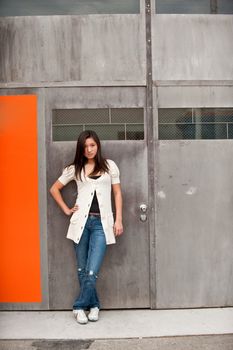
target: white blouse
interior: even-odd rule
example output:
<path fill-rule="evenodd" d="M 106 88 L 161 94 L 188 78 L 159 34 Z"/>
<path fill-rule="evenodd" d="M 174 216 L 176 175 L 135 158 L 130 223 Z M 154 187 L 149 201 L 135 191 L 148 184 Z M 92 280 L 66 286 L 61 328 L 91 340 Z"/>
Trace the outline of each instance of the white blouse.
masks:
<path fill-rule="evenodd" d="M 98 200 L 102 225 L 105 235 L 107 245 L 116 243 L 116 241 L 113 229 L 114 222 L 111 201 L 111 185 L 114 184 L 120 183 L 120 173 L 118 168 L 114 161 L 108 159 L 107 161 L 109 168 L 109 173 L 104 173 L 97 179 L 93 179 L 84 176 L 84 172 L 81 173 L 82 181 L 76 178 L 74 165 L 65 168 L 62 174 L 58 179 L 63 185 L 67 185 L 70 181 L 75 180 L 77 185 L 77 196 L 76 203 L 80 208 L 71 216 L 70 223 L 67 234 L 67 238 L 72 240 L 77 243 L 80 241 L 88 216 L 91 204 L 94 196 L 94 192 L 96 191 L 96 195 Z"/>

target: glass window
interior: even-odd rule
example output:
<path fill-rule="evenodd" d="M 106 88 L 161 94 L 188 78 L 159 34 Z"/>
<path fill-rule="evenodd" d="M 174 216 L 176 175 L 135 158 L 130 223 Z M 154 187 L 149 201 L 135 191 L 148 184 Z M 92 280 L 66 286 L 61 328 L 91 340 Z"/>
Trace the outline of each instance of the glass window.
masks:
<path fill-rule="evenodd" d="M 217 13 L 222 14 L 233 14 L 233 0 L 219 0 L 217 3 Z"/>
<path fill-rule="evenodd" d="M 108 123 L 109 121 L 109 111 L 106 107 L 105 109 L 65 109 L 53 110 L 53 125 L 70 124 L 77 124 L 93 123 L 93 119 L 94 120 L 98 123 Z"/>
<path fill-rule="evenodd" d="M 233 138 L 233 109 L 227 108 L 208 108 L 182 109 L 162 108 L 158 110 L 159 124 L 159 139 L 163 140 L 182 139 L 226 139 Z"/>
<path fill-rule="evenodd" d="M 173 14 L 209 14 L 210 12 L 210 0 L 155 0 L 156 2 L 156 13 Z"/>
<path fill-rule="evenodd" d="M 52 129 L 53 141 L 76 141 L 81 132 L 88 129 L 96 131 L 101 140 L 144 140 L 144 108 L 101 108 L 99 109 L 54 109 L 52 115 Z"/>
<path fill-rule="evenodd" d="M 64 125 L 58 126 L 59 125 L 54 125 L 53 128 L 53 140 L 56 141 L 70 141 L 77 140 L 77 135 L 79 135 L 83 130 L 83 126 L 81 125 L 71 125 L 73 126 L 68 125 Z"/>
<path fill-rule="evenodd" d="M 141 109 L 139 108 L 112 108 L 111 111 L 111 119 L 112 123 L 117 123 L 121 122 L 126 123 L 143 123 L 143 114 Z"/>
<path fill-rule="evenodd" d="M 140 13 L 140 0 L 39 0 L 0 0 L 0 16 L 22 16 L 45 15 L 75 15 L 98 14 L 133 14 Z"/>
<path fill-rule="evenodd" d="M 159 119 L 160 123 L 166 123 L 164 124 L 171 123 L 192 123 L 192 109 L 180 108 L 175 109 L 167 108 L 162 108 L 164 109 L 159 109 Z"/>
<path fill-rule="evenodd" d="M 233 0 L 155 0 L 156 4 L 156 13 L 165 14 L 212 14 L 210 13 L 217 14 L 215 13 L 224 14 L 233 14 Z"/>

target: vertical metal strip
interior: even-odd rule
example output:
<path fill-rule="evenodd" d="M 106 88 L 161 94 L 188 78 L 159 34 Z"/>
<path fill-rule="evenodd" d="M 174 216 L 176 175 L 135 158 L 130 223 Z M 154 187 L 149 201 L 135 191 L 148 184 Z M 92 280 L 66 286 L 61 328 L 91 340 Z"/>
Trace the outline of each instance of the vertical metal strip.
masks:
<path fill-rule="evenodd" d="M 217 0 L 210 0 L 210 14 L 217 14 L 218 12 L 218 7 Z"/>
<path fill-rule="evenodd" d="M 155 177 L 154 168 L 155 170 L 154 157 L 155 153 L 154 144 L 154 140 L 155 136 L 154 133 L 153 110 L 153 95 L 152 72 L 152 57 L 151 34 L 151 0 L 145 0 L 145 15 L 146 37 L 146 72 L 147 76 L 146 93 L 146 105 L 147 133 L 148 167 L 148 204 L 149 223 L 150 245 L 150 304 L 152 309 L 156 307 L 156 279 L 155 272 L 156 274 L 155 255 L 155 192 L 155 188 L 154 183 Z"/>

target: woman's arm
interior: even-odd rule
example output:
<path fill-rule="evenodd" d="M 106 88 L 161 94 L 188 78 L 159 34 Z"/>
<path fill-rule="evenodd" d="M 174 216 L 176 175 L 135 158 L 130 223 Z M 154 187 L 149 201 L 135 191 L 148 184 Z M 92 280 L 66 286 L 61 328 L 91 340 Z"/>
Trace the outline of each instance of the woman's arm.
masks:
<path fill-rule="evenodd" d="M 114 226 L 114 232 L 116 236 L 120 235 L 123 233 L 122 216 L 122 196 L 120 183 L 116 184 L 112 184 L 112 187 L 114 196 L 116 213 L 116 218 Z"/>
<path fill-rule="evenodd" d="M 61 191 L 64 186 L 58 179 L 52 186 L 50 189 L 50 192 L 53 197 L 57 203 L 66 215 L 70 215 L 75 212 L 78 208 L 78 206 L 76 205 L 72 208 L 71 209 L 67 206 L 62 197 L 61 192 Z"/>

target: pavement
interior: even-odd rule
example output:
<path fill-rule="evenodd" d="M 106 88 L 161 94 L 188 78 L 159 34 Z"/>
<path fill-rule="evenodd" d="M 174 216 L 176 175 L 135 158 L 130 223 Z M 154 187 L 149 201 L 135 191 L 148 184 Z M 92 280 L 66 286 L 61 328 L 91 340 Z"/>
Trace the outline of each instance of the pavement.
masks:
<path fill-rule="evenodd" d="M 81 325 L 76 322 L 71 311 L 0 311 L 0 350 L 32 350 L 49 349 L 64 350 L 76 349 L 107 350 L 112 349 L 117 350 L 138 349 L 181 350 L 233 350 L 233 308 L 207 308 L 201 309 L 157 310 L 121 310 L 101 311 L 99 322 L 90 322 L 86 325 Z"/>

